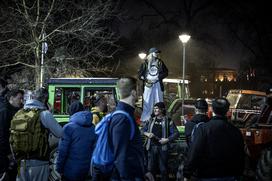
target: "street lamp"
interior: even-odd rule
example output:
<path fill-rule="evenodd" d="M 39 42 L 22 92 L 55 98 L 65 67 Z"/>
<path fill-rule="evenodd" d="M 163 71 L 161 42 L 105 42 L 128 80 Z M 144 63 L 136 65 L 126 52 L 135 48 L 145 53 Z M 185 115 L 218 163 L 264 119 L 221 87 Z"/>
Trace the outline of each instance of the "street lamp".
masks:
<path fill-rule="evenodd" d="M 183 63 L 182 78 L 183 82 L 182 80 L 182 114 L 184 117 L 184 105 L 185 89 L 185 85 L 184 87 L 185 79 L 185 48 L 186 44 L 189 40 L 190 39 L 190 35 L 186 34 L 183 34 L 179 36 L 179 38 L 183 45 Z"/>
<path fill-rule="evenodd" d="M 137 55 L 141 58 L 139 59 L 143 59 L 142 60 L 146 58 L 146 53 L 142 52 Z"/>

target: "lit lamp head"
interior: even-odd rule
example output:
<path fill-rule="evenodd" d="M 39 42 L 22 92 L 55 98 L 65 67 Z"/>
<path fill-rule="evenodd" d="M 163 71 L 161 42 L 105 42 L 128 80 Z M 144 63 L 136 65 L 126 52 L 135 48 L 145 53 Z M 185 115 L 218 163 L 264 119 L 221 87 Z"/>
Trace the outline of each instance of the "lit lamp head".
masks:
<path fill-rule="evenodd" d="M 185 44 L 189 41 L 190 37 L 190 35 L 186 34 L 181 34 L 183 35 L 179 35 L 179 38 L 182 43 Z"/>
<path fill-rule="evenodd" d="M 138 54 L 139 58 L 143 60 L 144 59 L 146 58 L 146 53 L 142 52 Z"/>

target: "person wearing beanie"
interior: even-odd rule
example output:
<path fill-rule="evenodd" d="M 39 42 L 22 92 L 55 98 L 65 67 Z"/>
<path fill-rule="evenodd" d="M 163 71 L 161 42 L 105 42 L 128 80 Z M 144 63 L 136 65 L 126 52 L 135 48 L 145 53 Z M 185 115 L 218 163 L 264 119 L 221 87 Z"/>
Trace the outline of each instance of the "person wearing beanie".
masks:
<path fill-rule="evenodd" d="M 205 99 L 200 98 L 195 101 L 195 114 L 192 119 L 191 121 L 187 121 L 185 125 L 185 133 L 186 141 L 189 148 L 191 143 L 191 138 L 192 132 L 196 125 L 210 121 L 207 115 L 208 107 L 208 105 Z"/>
<path fill-rule="evenodd" d="M 167 168 L 168 160 L 168 148 L 169 144 L 179 137 L 179 133 L 174 123 L 170 118 L 166 116 L 166 110 L 164 102 L 159 102 L 154 105 L 154 109 L 151 118 L 146 122 L 141 131 L 143 135 L 147 137 L 147 140 L 145 145 L 148 153 L 148 172 L 151 172 L 155 177 L 158 164 L 160 172 L 162 181 L 168 180 L 168 172 Z"/>
<path fill-rule="evenodd" d="M 62 176 L 62 180 L 68 180 L 78 181 L 85 180 L 88 174 L 90 167 L 90 162 L 93 150 L 95 146 L 96 141 L 95 128 L 92 122 L 92 113 L 89 111 L 82 111 L 85 109 L 80 101 L 75 101 L 70 105 L 69 110 L 70 118 L 68 123 L 64 126 L 63 137 L 62 137 L 58 147 L 59 154 L 57 159 L 56 168 L 57 172 Z"/>
<path fill-rule="evenodd" d="M 163 93 L 164 89 L 162 80 L 168 76 L 168 70 L 164 63 L 159 57 L 159 53 L 161 53 L 161 51 L 156 48 L 151 48 L 149 51 L 149 55 L 148 55 L 146 60 L 141 65 L 138 71 L 138 78 L 143 81 L 144 90 L 143 93 L 143 111 L 141 117 L 141 121 L 144 122 L 148 120 L 150 118 L 154 104 L 157 102 L 162 102 L 163 100 Z"/>
<path fill-rule="evenodd" d="M 224 98 L 218 98 L 212 101 L 212 107 L 214 115 L 209 122 L 202 124 L 200 124 L 196 130 L 193 141 L 189 149 L 187 157 L 184 164 L 183 172 L 184 180 L 189 180 L 192 176 L 196 176 L 198 180 L 199 179 L 214 180 L 221 181 L 225 180 L 232 181 L 237 181 L 242 176 L 244 168 L 244 161 L 245 157 L 243 136 L 238 128 L 231 124 L 228 120 L 226 116 L 230 105 L 228 100 Z"/>

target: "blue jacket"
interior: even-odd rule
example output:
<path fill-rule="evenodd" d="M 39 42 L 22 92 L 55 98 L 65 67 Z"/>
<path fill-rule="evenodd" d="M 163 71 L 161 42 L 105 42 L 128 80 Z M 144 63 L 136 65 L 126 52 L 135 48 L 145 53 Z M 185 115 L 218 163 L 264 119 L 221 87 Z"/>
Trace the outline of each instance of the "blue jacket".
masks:
<path fill-rule="evenodd" d="M 128 119 L 125 115 L 121 114 L 117 114 L 113 116 L 111 121 L 109 133 L 113 145 L 115 161 L 114 162 L 114 171 L 111 177 L 116 180 L 129 180 L 135 178 L 143 178 L 144 173 L 143 154 L 143 146 L 140 131 L 135 121 L 135 132 L 134 136 L 132 140 L 130 140 L 131 127 Z M 131 106 L 123 102 L 119 102 L 116 110 L 122 110 L 126 112 L 134 119 L 134 108 Z"/>
<path fill-rule="evenodd" d="M 57 161 L 57 168 L 56 168 L 59 173 L 64 174 L 65 178 L 72 180 L 83 180 L 87 175 L 89 170 L 92 153 L 95 145 L 96 139 L 95 131 L 92 122 L 92 113 L 88 111 L 82 111 L 74 114 L 70 117 L 69 123 L 64 126 L 64 131 L 63 136 L 59 145 L 59 155 Z"/>

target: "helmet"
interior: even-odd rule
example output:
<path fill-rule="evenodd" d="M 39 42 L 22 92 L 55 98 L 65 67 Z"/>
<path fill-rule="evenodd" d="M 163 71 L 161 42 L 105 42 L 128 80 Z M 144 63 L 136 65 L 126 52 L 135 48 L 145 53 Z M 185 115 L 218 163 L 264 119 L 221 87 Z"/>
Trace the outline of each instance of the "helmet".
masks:
<path fill-rule="evenodd" d="M 208 105 L 205 99 L 199 98 L 198 98 L 195 103 L 196 110 L 197 109 L 203 110 L 207 111 L 208 109 Z"/>

